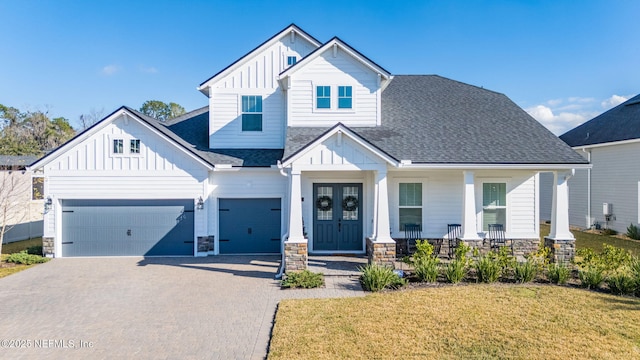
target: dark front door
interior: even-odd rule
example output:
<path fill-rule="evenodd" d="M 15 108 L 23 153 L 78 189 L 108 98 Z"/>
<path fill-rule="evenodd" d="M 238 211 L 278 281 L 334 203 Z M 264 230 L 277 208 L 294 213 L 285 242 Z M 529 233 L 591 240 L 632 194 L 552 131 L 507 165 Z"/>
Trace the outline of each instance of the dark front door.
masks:
<path fill-rule="evenodd" d="M 314 214 L 313 251 L 363 251 L 362 224 L 362 184 L 314 184 Z"/>

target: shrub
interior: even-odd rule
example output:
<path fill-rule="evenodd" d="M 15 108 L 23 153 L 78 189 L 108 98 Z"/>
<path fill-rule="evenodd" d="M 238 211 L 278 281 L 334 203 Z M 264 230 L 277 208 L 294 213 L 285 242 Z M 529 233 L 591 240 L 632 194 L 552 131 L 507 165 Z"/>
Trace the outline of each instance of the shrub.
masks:
<path fill-rule="evenodd" d="M 592 266 L 579 270 L 579 278 L 583 287 L 590 289 L 594 289 L 600 286 L 604 280 L 604 273 L 601 267 L 596 266 Z"/>
<path fill-rule="evenodd" d="M 448 282 L 453 283 L 459 283 L 466 276 L 467 270 L 465 261 L 458 259 L 454 259 L 446 266 L 445 271 L 445 276 Z"/>
<path fill-rule="evenodd" d="M 637 226 L 631 223 L 627 229 L 627 231 L 626 236 L 632 239 L 636 240 L 640 240 L 640 232 Z"/>
<path fill-rule="evenodd" d="M 379 291 L 385 288 L 398 288 L 406 284 L 406 280 L 401 278 L 398 274 L 395 273 L 391 267 L 375 264 L 369 264 L 364 267 L 360 267 L 359 269 L 362 273 L 361 278 L 361 282 L 364 289 L 368 291 Z"/>
<path fill-rule="evenodd" d="M 319 273 L 315 273 L 308 270 L 306 270 L 299 272 L 291 272 L 286 274 L 284 278 L 281 282 L 281 286 L 284 288 L 316 288 L 322 286 L 324 282 L 323 274 Z"/>
<path fill-rule="evenodd" d="M 640 297 L 640 258 L 635 257 L 634 256 L 630 262 L 629 269 L 629 271 L 635 282 L 636 286 L 635 294 Z"/>
<path fill-rule="evenodd" d="M 606 282 L 610 289 L 612 293 L 620 295 L 631 294 L 635 292 L 637 284 L 635 279 L 629 272 L 625 271 L 621 271 L 606 278 Z"/>
<path fill-rule="evenodd" d="M 490 283 L 495 282 L 499 279 L 502 273 L 503 268 L 497 256 L 490 252 L 488 255 L 482 256 L 474 263 L 474 267 L 476 271 L 477 275 L 477 281 L 480 282 Z"/>
<path fill-rule="evenodd" d="M 516 263 L 514 270 L 514 273 L 516 282 L 523 283 L 531 282 L 536 277 L 538 270 L 538 265 L 532 260 L 528 259 L 522 263 Z"/>
<path fill-rule="evenodd" d="M 607 228 L 608 229 L 604 229 L 602 232 L 603 235 L 611 236 L 613 235 L 617 235 L 617 231 L 613 229 Z"/>
<path fill-rule="evenodd" d="M 28 265 L 39 263 L 43 263 L 49 261 L 49 258 L 43 257 L 38 255 L 28 254 L 26 250 L 16 253 L 11 254 L 6 258 L 6 262 Z"/>
<path fill-rule="evenodd" d="M 467 254 L 471 251 L 471 247 L 468 245 L 462 242 L 461 241 L 455 249 L 454 256 L 455 260 L 459 260 L 461 261 L 466 265 L 468 261 L 468 257 Z"/>
<path fill-rule="evenodd" d="M 37 245 L 29 247 L 26 250 L 28 254 L 43 256 L 43 249 L 42 245 Z"/>
<path fill-rule="evenodd" d="M 528 254 L 525 258 L 535 264 L 537 273 L 543 273 L 546 268 L 548 267 L 550 259 L 551 249 L 541 244 L 540 244 L 537 251 L 533 253 Z"/>
<path fill-rule="evenodd" d="M 548 267 L 548 277 L 551 282 L 557 284 L 565 284 L 569 277 L 570 273 L 570 269 L 566 265 L 562 264 L 550 264 Z"/>
<path fill-rule="evenodd" d="M 422 259 L 432 257 L 434 251 L 434 247 L 426 240 L 416 240 L 416 250 L 414 254 L 413 255 L 413 259 L 416 263 L 417 262 L 421 261 Z"/>
<path fill-rule="evenodd" d="M 429 282 L 436 282 L 439 271 L 438 270 L 439 260 L 430 256 L 425 258 L 422 258 L 415 263 L 414 266 L 415 273 L 420 281 Z"/>

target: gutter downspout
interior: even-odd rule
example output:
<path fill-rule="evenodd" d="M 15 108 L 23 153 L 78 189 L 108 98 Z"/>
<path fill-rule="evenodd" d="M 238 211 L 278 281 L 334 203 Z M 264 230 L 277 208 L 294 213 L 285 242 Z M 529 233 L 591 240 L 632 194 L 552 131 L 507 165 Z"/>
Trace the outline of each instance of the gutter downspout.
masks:
<path fill-rule="evenodd" d="M 591 215 L 591 206 L 592 208 L 591 199 L 591 168 L 588 168 L 587 171 L 587 216 L 589 220 L 590 224 L 587 225 L 590 229 L 593 224 L 594 220 L 593 222 Z M 590 165 L 591 163 L 591 151 L 585 148 L 582 149 L 583 152 L 587 153 L 587 159 Z"/>
<path fill-rule="evenodd" d="M 285 266 L 285 248 L 284 244 L 285 240 L 289 237 L 289 226 L 287 226 L 287 232 L 282 236 L 281 241 L 281 263 L 278 272 L 275 276 L 275 279 L 281 279 L 284 274 Z M 279 159 L 277 165 L 282 176 L 286 177 L 290 176 L 284 171 L 284 169 Z M 288 191 L 287 193 L 290 197 L 291 191 L 291 183 L 292 182 L 288 181 Z M 286 208 L 287 209 L 286 214 L 286 219 L 289 219 L 290 215 L 289 216 L 290 210 L 288 204 Z"/>

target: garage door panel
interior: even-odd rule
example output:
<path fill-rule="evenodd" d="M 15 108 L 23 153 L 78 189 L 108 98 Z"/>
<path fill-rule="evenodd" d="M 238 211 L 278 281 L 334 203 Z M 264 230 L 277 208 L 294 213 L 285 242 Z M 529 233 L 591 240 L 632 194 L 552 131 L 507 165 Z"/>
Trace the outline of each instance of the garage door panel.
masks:
<path fill-rule="evenodd" d="M 193 255 L 193 231 L 194 217 L 192 200 L 64 200 L 63 205 L 63 256 L 112 256 L 135 255 L 153 256 L 166 255 Z"/>
<path fill-rule="evenodd" d="M 277 198 L 270 198 L 266 199 L 219 199 L 219 239 L 220 253 L 280 253 L 281 221 L 281 200 Z"/>

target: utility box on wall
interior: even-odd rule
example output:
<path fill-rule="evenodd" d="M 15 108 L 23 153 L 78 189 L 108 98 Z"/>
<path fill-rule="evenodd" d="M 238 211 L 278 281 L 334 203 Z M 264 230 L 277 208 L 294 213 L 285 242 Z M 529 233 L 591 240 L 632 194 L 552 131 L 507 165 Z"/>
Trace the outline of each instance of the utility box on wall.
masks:
<path fill-rule="evenodd" d="M 612 215 L 612 204 L 610 203 L 603 203 L 603 215 L 608 216 L 608 215 Z"/>

